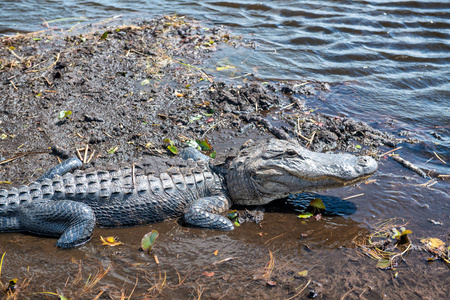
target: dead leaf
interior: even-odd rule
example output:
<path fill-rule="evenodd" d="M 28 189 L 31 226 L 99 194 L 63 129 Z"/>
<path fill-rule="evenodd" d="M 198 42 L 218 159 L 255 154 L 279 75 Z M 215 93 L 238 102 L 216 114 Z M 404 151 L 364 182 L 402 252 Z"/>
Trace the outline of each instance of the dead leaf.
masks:
<path fill-rule="evenodd" d="M 204 271 L 203 270 L 202 275 L 209 277 L 215 276 L 213 275 L 216 274 L 212 271 Z"/>
<path fill-rule="evenodd" d="M 103 243 L 102 244 L 102 245 L 113 246 L 121 245 L 124 243 L 119 242 L 116 237 L 108 236 L 110 237 L 103 238 L 101 235 L 100 238 Z"/>

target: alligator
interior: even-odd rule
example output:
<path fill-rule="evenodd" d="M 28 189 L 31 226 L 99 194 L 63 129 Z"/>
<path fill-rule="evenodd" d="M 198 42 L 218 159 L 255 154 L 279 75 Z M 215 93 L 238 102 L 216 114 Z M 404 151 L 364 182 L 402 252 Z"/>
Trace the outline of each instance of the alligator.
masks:
<path fill-rule="evenodd" d="M 89 240 L 95 226 L 106 227 L 123 227 L 155 223 L 170 218 L 180 218 L 187 226 L 228 231 L 234 229 L 232 222 L 220 214 L 225 212 L 233 205 L 263 205 L 291 194 L 335 188 L 356 183 L 366 179 L 377 170 L 377 163 L 373 158 L 366 156 L 357 157 L 349 154 L 336 154 L 318 153 L 307 150 L 296 140 L 285 140 L 269 139 L 260 141 L 249 140 L 239 149 L 221 159 L 211 159 L 190 147 L 180 152 L 180 157 L 167 158 L 154 156 L 141 159 L 135 163 L 81 170 L 82 162 L 76 158 L 72 158 L 51 169 L 32 184 L 0 191 L 0 232 L 26 232 L 37 235 L 59 237 L 55 246 L 62 248 L 70 248 L 83 244 Z"/>

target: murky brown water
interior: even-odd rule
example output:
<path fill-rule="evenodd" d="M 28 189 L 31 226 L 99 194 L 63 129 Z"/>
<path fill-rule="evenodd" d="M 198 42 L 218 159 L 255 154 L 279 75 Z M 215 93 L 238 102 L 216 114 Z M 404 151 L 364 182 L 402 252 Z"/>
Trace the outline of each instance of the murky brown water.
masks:
<path fill-rule="evenodd" d="M 136 285 L 135 295 L 161 290 L 161 297 L 169 299 L 206 298 L 287 298 L 296 295 L 311 277 L 307 290 L 314 289 L 320 299 L 388 299 L 392 298 L 445 299 L 450 292 L 449 269 L 440 262 L 426 263 L 427 255 L 414 251 L 400 267 L 398 279 L 393 278 L 391 272 L 374 269 L 375 262 L 356 253 L 352 242 L 355 237 L 366 232 L 380 219 L 401 218 L 406 220 L 416 243 L 420 237 L 435 236 L 445 241 L 450 233 L 450 187 L 448 181 L 439 181 L 429 189 L 419 185 L 427 181 L 390 160 L 383 160 L 372 184 L 327 191 L 327 195 L 342 198 L 363 193 L 364 195 L 347 201 L 343 208 L 332 201 L 329 206 L 336 208 L 336 214 L 326 215 L 321 221 L 309 220 L 303 225 L 294 210 L 267 209 L 262 227 L 255 224 L 245 224 L 229 234 L 181 227 L 174 221 L 142 227 L 115 229 L 96 229 L 91 242 L 77 249 L 62 251 L 53 247 L 55 240 L 19 234 L 0 234 L 1 251 L 6 252 L 1 279 L 30 277 L 35 288 L 72 295 L 76 299 L 90 299 L 82 290 L 85 282 L 101 268 L 113 267 L 98 285 L 106 289 L 101 299 L 120 299 L 120 290 L 125 289 L 128 296 Z M 401 155 L 424 168 L 449 175 L 450 140 L 449 25 L 450 3 L 446 1 L 275 1 L 263 4 L 251 1 L 216 2 L 212 1 L 160 1 L 157 5 L 144 1 L 67 1 L 61 2 L 43 1 L 0 1 L 0 34 L 40 30 L 41 17 L 48 21 L 60 18 L 83 17 L 82 25 L 110 15 L 122 15 L 119 21 L 177 12 L 216 24 L 231 26 L 234 33 L 257 42 L 256 50 L 240 49 L 236 52 L 221 52 L 215 58 L 236 66 L 235 77 L 250 72 L 260 81 L 305 79 L 329 82 L 331 92 L 313 97 L 303 97 L 307 104 L 325 113 L 363 120 L 378 128 L 394 133 L 406 130 L 422 142 L 412 145 L 404 144 Z M 157 265 L 153 257 L 137 250 L 142 235 L 156 228 L 160 234 L 154 252 L 160 261 Z M 264 279 L 265 266 L 269 261 L 269 250 L 274 254 L 275 264 L 272 278 L 278 285 L 273 287 L 266 286 Z M 101 247 L 100 236 L 117 236 L 126 245 L 113 248 Z M 49 22 L 50 26 L 69 28 L 78 24 L 77 19 Z M 83 279 L 77 283 L 78 263 L 81 259 Z M 230 146 L 221 135 L 217 149 Z M 447 160 L 447 166 L 435 158 L 433 150 Z M 297 275 L 301 270 L 309 270 L 308 279 Z M 205 276 L 202 271 L 214 271 L 214 277 Z M 51 296 L 29 295 L 30 299 L 46 298 Z M 444 225 L 434 225 L 430 220 L 440 221 Z M 168 277 L 164 284 L 164 271 Z"/>

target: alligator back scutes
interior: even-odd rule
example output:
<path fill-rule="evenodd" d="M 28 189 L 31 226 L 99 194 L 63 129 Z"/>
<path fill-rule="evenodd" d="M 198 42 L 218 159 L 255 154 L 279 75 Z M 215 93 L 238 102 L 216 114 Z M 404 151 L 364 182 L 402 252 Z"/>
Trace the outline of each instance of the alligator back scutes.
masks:
<path fill-rule="evenodd" d="M 0 216 L 14 215 L 19 207 L 28 203 L 31 201 L 30 195 L 30 191 L 28 186 L 21 186 L 18 188 L 12 188 L 9 190 L 4 189 L 0 190 Z"/>

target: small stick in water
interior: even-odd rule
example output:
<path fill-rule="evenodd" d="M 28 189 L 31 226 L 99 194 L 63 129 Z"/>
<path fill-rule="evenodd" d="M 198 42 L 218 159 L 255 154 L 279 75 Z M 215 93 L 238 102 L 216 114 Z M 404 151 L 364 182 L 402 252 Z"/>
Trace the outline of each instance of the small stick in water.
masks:
<path fill-rule="evenodd" d="M 417 173 L 418 174 L 423 177 L 426 178 L 426 174 L 418 167 L 412 164 L 411 162 L 407 161 L 399 156 L 397 155 L 390 155 L 390 157 L 402 165 Z"/>

